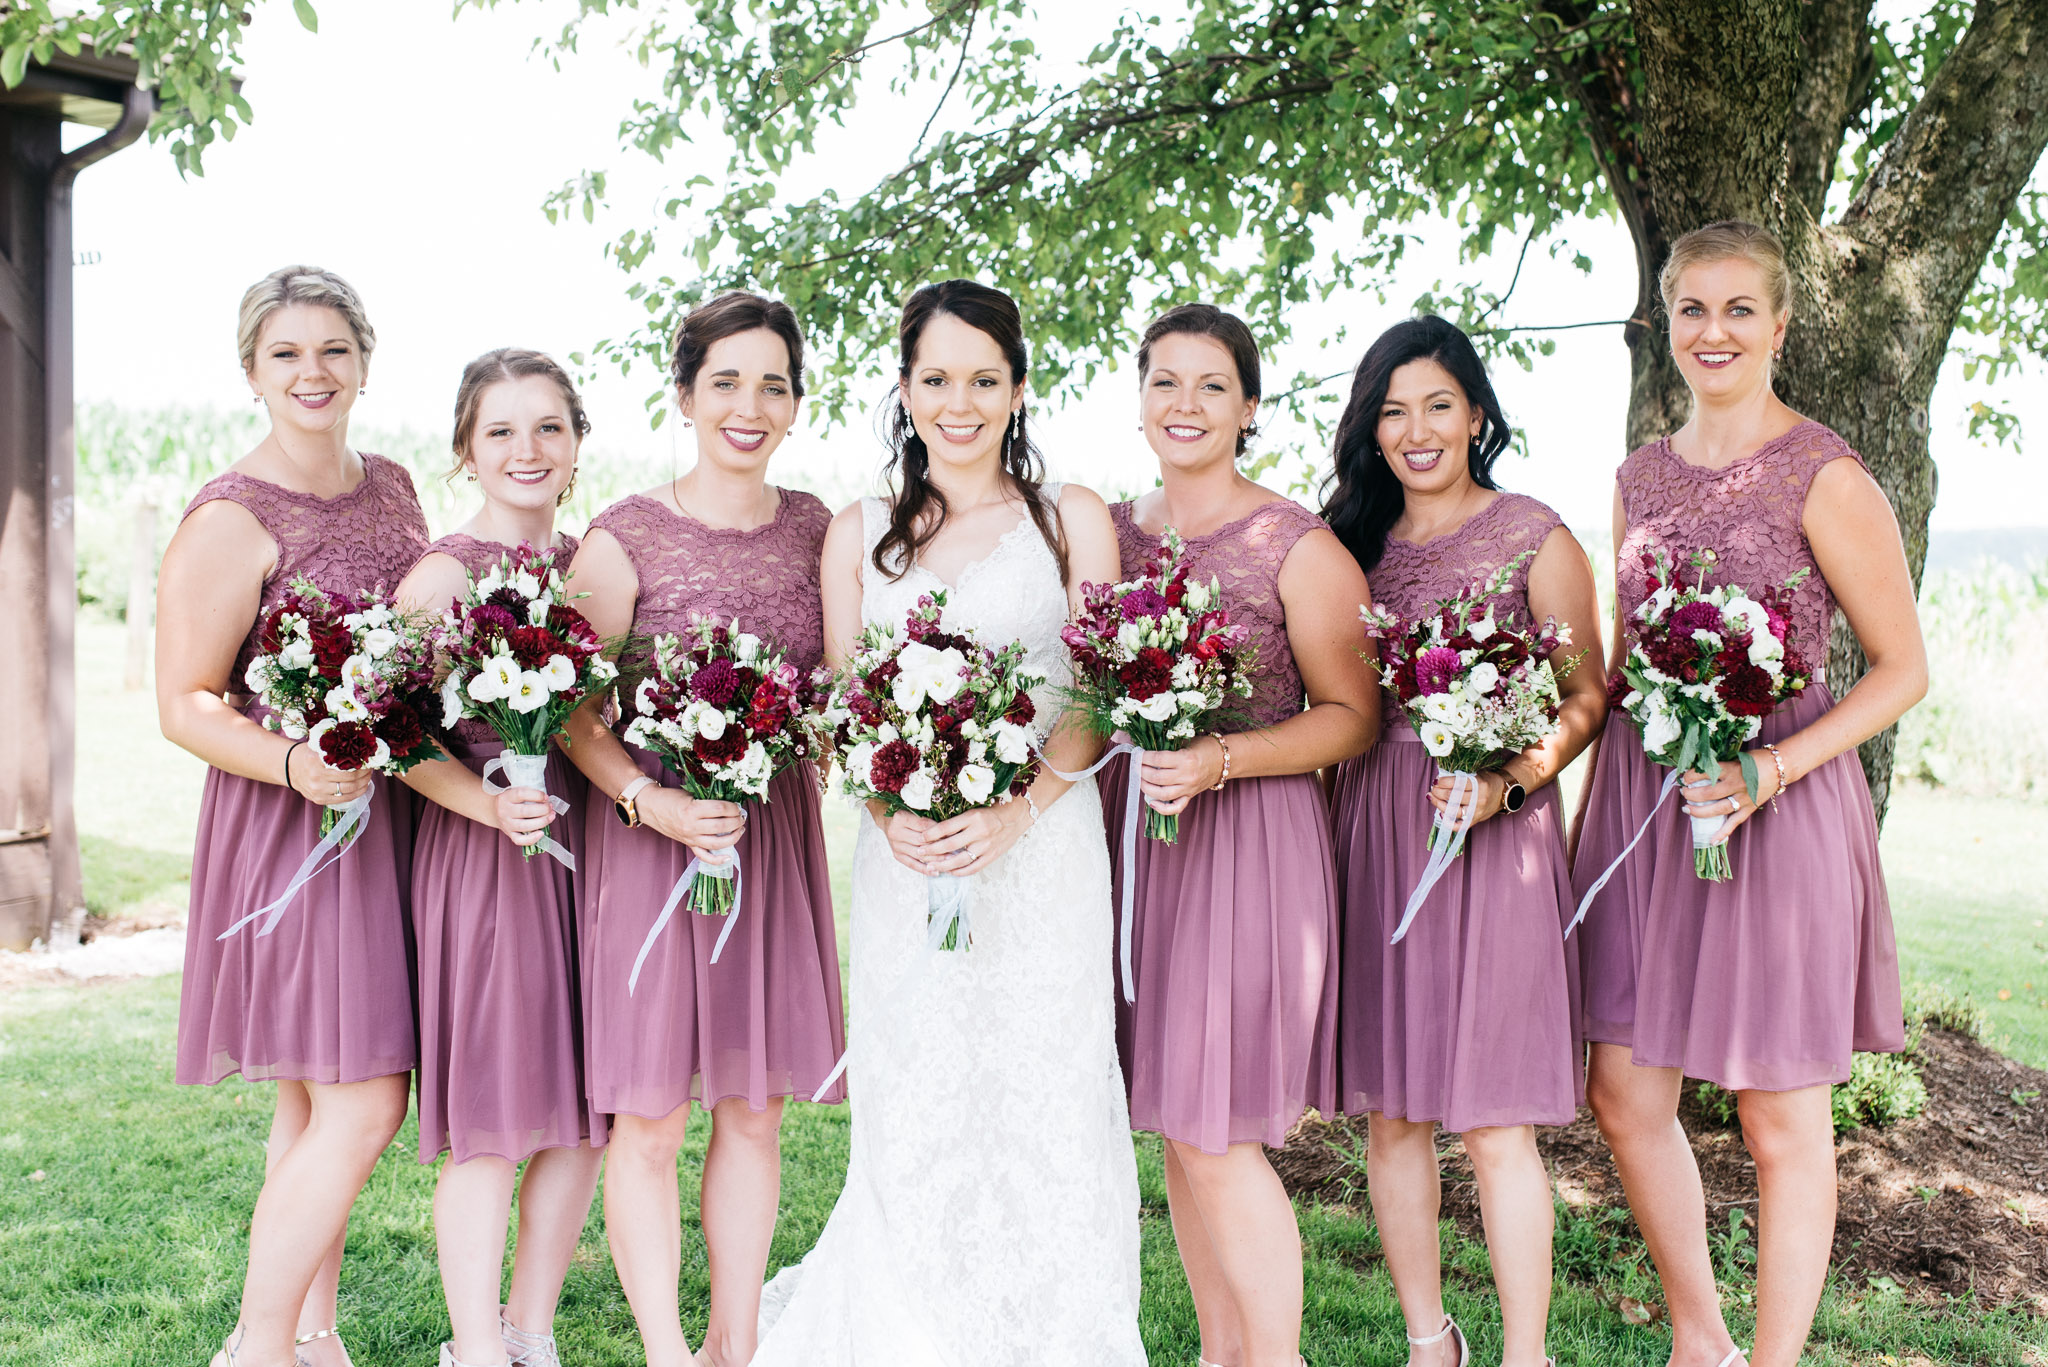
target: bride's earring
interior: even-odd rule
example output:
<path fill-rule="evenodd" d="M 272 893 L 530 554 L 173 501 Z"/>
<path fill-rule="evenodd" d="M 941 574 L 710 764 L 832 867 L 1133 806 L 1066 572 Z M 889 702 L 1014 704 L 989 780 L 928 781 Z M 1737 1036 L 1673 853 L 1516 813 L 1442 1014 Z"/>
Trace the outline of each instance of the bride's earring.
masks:
<path fill-rule="evenodd" d="M 1021 426 L 1021 409 L 1013 411 L 1008 444 L 1015 445 Z"/>

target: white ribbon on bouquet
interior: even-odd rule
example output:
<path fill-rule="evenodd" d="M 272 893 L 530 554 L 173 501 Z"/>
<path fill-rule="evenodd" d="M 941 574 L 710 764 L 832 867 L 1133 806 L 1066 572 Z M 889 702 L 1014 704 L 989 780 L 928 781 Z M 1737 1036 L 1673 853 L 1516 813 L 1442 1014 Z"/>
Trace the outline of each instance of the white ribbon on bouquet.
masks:
<path fill-rule="evenodd" d="M 1436 814 L 1432 827 L 1429 859 L 1415 889 L 1411 892 L 1389 944 L 1398 944 L 1405 936 L 1428 895 L 1463 848 L 1469 828 L 1454 829 L 1451 823 L 1470 797 L 1476 804 L 1477 786 L 1475 773 L 1459 771 L 1448 775 L 1453 781 L 1446 811 Z"/>
<path fill-rule="evenodd" d="M 1668 772 L 1659 792 L 1656 802 L 1643 820 L 1636 834 L 1585 893 L 1564 933 L 1567 938 L 1585 917 L 1594 899 L 1648 832 L 1654 819 L 1679 783 L 1680 771 L 1674 768 Z M 1699 823 L 1704 820 L 1714 823 L 1713 831 L 1718 831 L 1719 825 L 1725 818 L 1694 818 L 1695 843 L 1699 841 Z"/>
<path fill-rule="evenodd" d="M 530 755 L 505 752 L 489 760 L 481 771 L 482 786 L 485 793 L 494 796 L 513 787 L 533 788 L 542 792 L 545 800 L 556 815 L 566 815 L 571 807 L 563 798 L 548 794 L 546 780 L 547 755 Z M 554 857 L 572 873 L 576 870 L 575 859 L 563 845 L 544 833 L 542 839 L 530 848 Z M 493 773 L 503 773 L 508 781 L 503 785 L 493 782 Z"/>
<path fill-rule="evenodd" d="M 629 978 L 629 997 L 633 994 L 644 963 L 699 873 L 713 878 L 734 881 L 734 901 L 724 916 L 725 923 L 714 945 L 709 963 L 716 964 L 728 939 L 734 930 L 741 909 L 744 887 L 737 846 L 731 848 L 731 860 L 722 864 L 706 864 L 694 854 L 668 896 L 656 920 L 646 936 L 634 962 Z"/>
<path fill-rule="evenodd" d="M 1140 769 L 1145 751 L 1126 739 L 1118 741 L 1091 766 L 1081 771 L 1069 773 L 1046 764 L 1051 773 L 1070 782 L 1077 782 L 1098 772 L 1119 755 L 1128 754 L 1132 757 L 1126 790 L 1121 853 L 1123 874 L 1120 902 L 1118 940 L 1122 990 L 1126 1003 L 1135 1003 L 1132 956 L 1133 940 L 1136 839 L 1142 805 Z"/>
<path fill-rule="evenodd" d="M 287 906 L 304 886 L 323 869 L 347 852 L 346 841 L 367 818 L 375 791 L 373 786 L 339 809 L 339 820 L 306 856 L 278 898 L 244 916 L 216 937 L 223 942 L 255 920 L 268 917 L 256 932 L 259 937 L 269 935 L 275 928 Z"/>

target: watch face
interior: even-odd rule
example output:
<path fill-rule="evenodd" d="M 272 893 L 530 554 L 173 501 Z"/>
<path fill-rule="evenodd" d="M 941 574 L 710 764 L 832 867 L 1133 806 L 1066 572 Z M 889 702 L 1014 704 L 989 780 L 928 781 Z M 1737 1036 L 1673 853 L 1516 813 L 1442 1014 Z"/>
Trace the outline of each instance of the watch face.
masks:
<path fill-rule="evenodd" d="M 617 799 L 613 804 L 615 812 L 620 822 L 630 828 L 637 824 L 636 818 L 637 814 L 633 803 L 626 799 Z"/>
<path fill-rule="evenodd" d="M 1503 804 L 1504 810 L 1510 813 L 1519 812 L 1526 800 L 1526 789 L 1518 783 L 1511 782 L 1504 793 Z"/>

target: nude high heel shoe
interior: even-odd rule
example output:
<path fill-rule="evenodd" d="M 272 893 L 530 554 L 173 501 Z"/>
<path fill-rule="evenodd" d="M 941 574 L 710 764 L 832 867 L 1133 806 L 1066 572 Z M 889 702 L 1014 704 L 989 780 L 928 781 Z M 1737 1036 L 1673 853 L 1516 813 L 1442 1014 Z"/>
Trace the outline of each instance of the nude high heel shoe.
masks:
<path fill-rule="evenodd" d="M 1446 1314 L 1444 1327 L 1434 1334 L 1420 1338 L 1410 1335 L 1406 1337 L 1409 1344 L 1415 1347 L 1429 1346 L 1442 1341 L 1448 1336 L 1455 1336 L 1458 1346 L 1458 1355 L 1456 1367 L 1469 1367 L 1471 1357 L 1468 1343 L 1462 1331 L 1451 1316 Z"/>

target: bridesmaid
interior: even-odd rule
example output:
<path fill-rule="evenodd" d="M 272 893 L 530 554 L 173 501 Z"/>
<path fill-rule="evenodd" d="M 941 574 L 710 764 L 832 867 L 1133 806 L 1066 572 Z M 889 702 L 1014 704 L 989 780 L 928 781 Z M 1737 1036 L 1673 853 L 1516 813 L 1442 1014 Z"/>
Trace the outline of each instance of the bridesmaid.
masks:
<path fill-rule="evenodd" d="M 679 1215 L 676 1162 L 694 1099 L 713 1114 L 700 1203 L 713 1290 L 702 1362 L 739 1367 L 754 1355 L 760 1293 L 780 1195 L 779 1128 L 786 1096 L 813 1094 L 844 1049 L 839 965 L 816 774 L 804 764 L 776 778 L 768 802 L 749 806 L 691 799 L 653 755 L 623 743 L 589 705 L 570 724 L 571 756 L 594 788 L 586 830 L 585 977 L 589 1096 L 596 1109 L 614 1116 L 605 1209 L 613 1256 L 652 1367 L 692 1362 L 678 1319 Z M 697 431 L 697 464 L 666 486 L 625 498 L 596 517 L 573 564 L 585 612 L 602 637 L 683 632 L 696 614 L 732 619 L 781 647 L 799 670 L 819 666 L 824 649 L 818 561 L 831 514 L 815 496 L 766 484 L 766 466 L 795 419 L 802 390 L 802 338 L 795 315 L 784 303 L 734 291 L 691 310 L 678 331 L 671 364 L 680 414 Z M 708 962 L 723 921 L 679 911 L 656 941 L 631 996 L 628 976 L 662 905 L 693 855 L 713 864 L 738 857 L 745 878 L 738 924 L 716 967 Z"/>
<path fill-rule="evenodd" d="M 559 1363 L 551 1331 L 556 1303 L 594 1195 L 605 1135 L 604 1117 L 586 1103 L 574 914 L 575 880 L 560 861 L 519 852 L 543 838 L 554 816 L 542 792 L 524 787 L 487 794 L 478 774 L 505 747 L 487 724 L 458 721 L 449 744 L 454 757 L 414 767 L 405 780 L 430 800 L 416 836 L 411 903 L 419 954 L 420 1162 L 450 1153 L 435 1187 L 436 1240 L 453 1338 L 441 1348 L 441 1367 Z M 461 529 L 436 541 L 397 590 L 400 600 L 438 613 L 520 544 L 554 548 L 565 564 L 577 541 L 555 531 L 555 512 L 573 488 L 579 445 L 590 424 L 570 379 L 553 360 L 536 352 L 506 348 L 487 353 L 464 368 L 452 428 L 457 472 L 479 486 L 483 505 Z M 573 803 L 565 835 L 574 847 L 586 785 L 559 754 L 548 761 L 548 791 Z M 498 1295 L 515 1181 L 521 1214 L 508 1304 L 500 1308 Z"/>
<path fill-rule="evenodd" d="M 213 1367 L 336 1367 L 349 1361 L 334 1327 L 340 1260 L 350 1205 L 406 1114 L 408 1076 L 416 1061 L 408 913 L 412 814 L 406 791 L 366 772 L 329 770 L 308 746 L 264 729 L 242 681 L 257 648 L 257 625 L 300 574 L 338 592 L 392 588 L 427 547 L 426 527 L 408 475 L 398 463 L 354 450 L 347 441 L 348 414 L 364 388 L 375 337 L 356 291 L 332 272 L 296 265 L 270 274 L 244 294 L 237 331 L 242 368 L 272 427 L 261 443 L 195 496 L 168 548 L 160 571 L 157 644 L 158 707 L 165 736 L 209 763 L 196 840 L 176 1069 L 179 1083 L 212 1085 L 234 1074 L 280 1084 L 266 1151 L 266 1179 L 249 1226 L 249 1256 L 238 1320 Z M 270 935 L 251 924 L 224 941 L 217 936 L 278 895 L 319 836 L 322 809 L 343 806 L 368 791 L 375 799 L 348 852 L 299 891 Z"/>
<path fill-rule="evenodd" d="M 1382 694 L 1383 744 L 1337 770 L 1333 801 L 1334 846 L 1344 929 L 1339 1075 L 1343 1109 L 1369 1115 L 1369 1197 L 1405 1319 L 1413 1367 L 1460 1367 L 1470 1359 L 1464 1335 L 1442 1308 L 1436 1125 L 1461 1133 L 1474 1165 L 1505 1332 L 1503 1367 L 1547 1365 L 1544 1343 L 1551 1284 L 1552 1197 L 1533 1126 L 1570 1124 L 1579 1100 L 1575 962 L 1560 934 L 1574 907 L 1555 778 L 1597 734 L 1605 715 L 1596 590 L 1586 554 L 1550 508 L 1524 495 L 1499 492 L 1491 468 L 1510 440 L 1509 427 L 1479 357 L 1462 331 L 1433 315 L 1399 323 L 1379 338 L 1361 361 L 1336 438 L 1333 482 L 1323 515 L 1372 581 L 1378 604 L 1413 620 L 1528 554 L 1490 610 L 1503 627 L 1534 630 L 1549 616 L 1571 631 L 1587 662 L 1564 676 L 1559 732 L 1483 773 L 1457 824 L 1476 829 L 1398 946 L 1388 943 L 1428 859 L 1427 841 L 1436 814 L 1448 811 L 1451 789 L 1391 694 Z"/>
<path fill-rule="evenodd" d="M 1178 844 L 1138 838 L 1134 866 L 1115 870 L 1119 898 L 1125 878 L 1135 881 L 1134 1007 L 1119 1000 L 1119 1040 L 1135 1129 L 1162 1133 L 1172 1224 L 1199 1318 L 1202 1361 L 1226 1367 L 1294 1367 L 1299 1353 L 1303 1262 L 1291 1204 L 1260 1145 L 1279 1146 L 1306 1107 L 1334 1110 L 1337 916 L 1327 811 L 1316 773 L 1369 747 L 1380 715 L 1376 686 L 1360 654 L 1367 582 L 1342 544 L 1313 514 L 1237 472 L 1260 399 L 1259 353 L 1246 324 L 1208 304 L 1172 308 L 1147 327 L 1138 352 L 1142 429 L 1159 460 L 1162 488 L 1111 508 L 1126 578 L 1148 566 L 1168 525 L 1183 534 L 1194 574 L 1220 578 L 1224 605 L 1252 631 L 1261 677 L 1250 707 L 1254 729 L 1201 738 L 1181 751 L 1144 754 L 1141 795 L 1157 811 L 1182 814 Z M 1112 850 L 1120 856 L 1127 764 L 1107 768 L 1103 799 Z"/>
<path fill-rule="evenodd" d="M 1767 719 L 1749 752 L 1760 778 L 1754 802 L 1734 761 L 1704 774 L 1684 814 L 1723 817 L 1735 876 L 1718 884 L 1695 877 L 1688 823 L 1667 809 L 1597 897 L 1581 927 L 1590 1101 L 1663 1280 L 1673 1327 L 1673 1367 L 1730 1367 L 1745 1360 L 1723 1321 L 1707 1244 L 1701 1178 L 1676 1112 L 1682 1077 L 1705 1078 L 1733 1091 L 1760 1189 L 1755 1367 L 1790 1367 L 1799 1359 L 1827 1272 L 1837 1202 L 1829 1086 L 1849 1077 L 1852 1051 L 1896 1051 L 1904 1047 L 1898 965 L 1872 807 L 1855 746 L 1891 725 L 1924 694 L 1928 667 L 1894 512 L 1853 449 L 1823 424 L 1802 418 L 1774 395 L 1771 375 L 1791 311 L 1791 280 L 1778 239 L 1752 224 L 1726 221 L 1681 236 L 1661 274 L 1673 359 L 1694 396 L 1694 417 L 1675 433 L 1634 451 L 1619 469 L 1614 510 L 1618 611 L 1612 664 L 1629 648 L 1628 623 L 1646 596 L 1644 558 L 1658 549 L 1680 563 L 1702 546 L 1720 554 L 1706 580 L 1764 590 L 1802 567 L 1812 574 L 1791 599 L 1792 648 L 1819 669 L 1839 606 L 1871 666 L 1839 704 L 1819 678 Z M 1645 757 L 1635 728 L 1618 720 L 1595 758 L 1574 867 L 1576 886 L 1588 889 L 1651 813 L 1663 773 Z"/>

